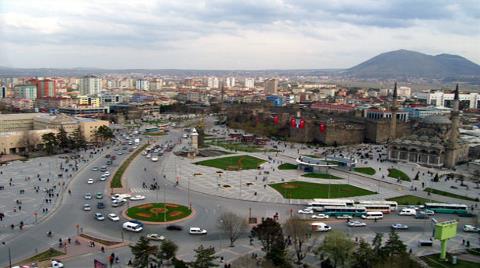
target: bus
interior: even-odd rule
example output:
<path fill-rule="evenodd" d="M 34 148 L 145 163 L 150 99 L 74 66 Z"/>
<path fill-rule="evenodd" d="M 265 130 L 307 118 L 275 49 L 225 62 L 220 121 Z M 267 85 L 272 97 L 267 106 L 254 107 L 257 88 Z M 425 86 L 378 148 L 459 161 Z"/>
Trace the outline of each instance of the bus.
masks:
<path fill-rule="evenodd" d="M 468 214 L 468 206 L 464 204 L 457 204 L 437 203 L 425 203 L 425 209 L 431 210 L 435 212 L 436 213 L 457 214 L 463 215 L 464 214 Z"/>
<path fill-rule="evenodd" d="M 379 211 L 385 214 L 396 211 L 398 207 L 398 203 L 394 201 L 360 201 L 359 200 L 358 205 L 365 207 L 367 211 Z"/>
<path fill-rule="evenodd" d="M 314 201 L 307 204 L 308 207 L 310 207 L 315 210 L 321 210 L 323 207 L 328 206 L 343 206 L 345 207 L 350 206 L 354 206 L 354 200 L 340 199 L 314 199 Z"/>
<path fill-rule="evenodd" d="M 365 208 L 364 207 L 356 206 L 324 206 L 322 210 L 321 211 L 322 213 L 331 216 L 341 216 L 346 215 L 354 217 L 356 216 L 359 217 L 363 215 L 367 212 Z"/>

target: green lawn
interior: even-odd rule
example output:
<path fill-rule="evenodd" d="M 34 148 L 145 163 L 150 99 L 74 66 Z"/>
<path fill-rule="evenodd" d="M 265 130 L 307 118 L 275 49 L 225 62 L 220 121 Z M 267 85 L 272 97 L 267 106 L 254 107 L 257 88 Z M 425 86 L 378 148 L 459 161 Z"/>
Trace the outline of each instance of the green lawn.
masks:
<path fill-rule="evenodd" d="M 139 148 L 126 159 L 116 171 L 112 179 L 110 184 L 112 189 L 113 188 L 122 188 L 122 184 L 121 179 L 123 175 L 123 174 L 135 157 L 143 151 L 148 145 L 146 144 Z"/>
<path fill-rule="evenodd" d="M 61 251 L 59 251 L 53 248 L 49 248 L 49 249 L 36 255 L 29 258 L 20 262 L 20 263 L 25 264 L 27 264 L 28 262 L 29 266 L 32 262 L 40 262 L 52 259 L 59 256 L 65 255 L 65 253 Z"/>
<path fill-rule="evenodd" d="M 460 199 L 471 201 L 479 201 L 479 199 L 477 197 L 476 199 L 465 196 L 460 195 L 448 192 L 447 192 L 432 188 L 425 188 L 425 191 L 428 192 L 449 197 Z"/>
<path fill-rule="evenodd" d="M 238 170 L 257 169 L 258 166 L 266 161 L 258 158 L 247 155 L 242 155 L 238 156 L 234 156 L 228 157 L 218 158 L 197 162 L 194 164 L 213 167 L 226 170 Z"/>
<path fill-rule="evenodd" d="M 402 180 L 405 181 L 409 181 L 411 180 L 409 176 L 402 171 L 397 169 L 392 168 L 387 170 L 389 171 L 388 177 L 389 177 Z"/>
<path fill-rule="evenodd" d="M 245 152 L 274 152 L 277 150 L 268 149 L 264 149 L 264 147 L 255 145 L 250 145 L 238 143 L 234 143 L 218 142 L 212 140 L 208 142 L 209 145 L 213 145 L 221 147 L 228 150 L 238 152 L 236 151 Z"/>
<path fill-rule="evenodd" d="M 325 198 L 338 198 L 358 196 L 376 194 L 373 192 L 347 184 L 324 184 L 312 183 L 300 181 L 291 181 L 293 182 L 272 184 L 268 185 L 281 193 L 284 198 L 302 199 Z"/>
<path fill-rule="evenodd" d="M 476 268 L 480 266 L 480 264 L 468 261 L 458 259 L 456 265 L 451 264 L 451 258 L 447 253 L 447 259 L 449 260 L 448 262 L 444 262 L 439 259 L 439 254 L 435 254 L 426 256 L 421 257 L 419 257 L 429 265 L 429 267 L 436 268 Z"/>
<path fill-rule="evenodd" d="M 288 163 L 284 163 L 278 166 L 279 171 L 280 170 L 295 170 L 299 167 L 295 164 Z"/>
<path fill-rule="evenodd" d="M 188 207 L 176 204 L 167 203 L 166 205 L 163 203 L 148 203 L 133 207 L 132 207 L 127 210 L 127 214 L 129 217 L 143 221 L 158 222 L 172 221 L 184 218 L 190 215 L 191 211 Z"/>
<path fill-rule="evenodd" d="M 355 173 L 356 172 L 361 173 L 368 175 L 373 175 L 377 172 L 376 171 L 374 168 L 370 167 L 356 167 L 358 168 L 354 168 Z"/>
<path fill-rule="evenodd" d="M 433 203 L 437 203 L 437 201 L 423 198 L 421 197 L 410 195 L 402 195 L 404 196 L 400 196 L 392 198 L 386 199 L 389 201 L 395 201 L 399 204 L 397 205 L 422 205 L 425 203 L 431 202 Z"/>
<path fill-rule="evenodd" d="M 327 179 L 343 179 L 343 178 L 329 174 L 323 173 L 308 173 L 301 175 L 304 177 L 312 178 Z"/>

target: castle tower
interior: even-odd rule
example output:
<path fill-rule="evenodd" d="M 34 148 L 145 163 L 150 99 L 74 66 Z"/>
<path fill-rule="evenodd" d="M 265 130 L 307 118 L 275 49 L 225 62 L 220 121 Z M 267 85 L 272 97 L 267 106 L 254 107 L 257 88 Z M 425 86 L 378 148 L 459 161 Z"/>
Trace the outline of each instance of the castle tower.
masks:
<path fill-rule="evenodd" d="M 389 137 L 390 141 L 392 141 L 396 138 L 397 118 L 397 113 L 398 109 L 397 102 L 397 84 L 395 81 L 393 93 L 391 106 L 390 108 L 392 115 L 390 122 L 390 133 Z"/>
<path fill-rule="evenodd" d="M 190 133 L 191 139 L 191 144 L 193 150 L 194 148 L 195 152 L 198 152 L 198 134 L 195 128 L 193 128 L 191 134 Z"/>
<path fill-rule="evenodd" d="M 459 87 L 457 83 L 456 88 L 454 93 L 453 108 L 451 112 L 451 120 L 452 124 L 448 143 L 445 158 L 445 167 L 450 168 L 455 167 L 458 157 L 458 142 L 459 132 L 458 130 L 460 125 L 459 116 L 460 115 L 459 108 Z"/>

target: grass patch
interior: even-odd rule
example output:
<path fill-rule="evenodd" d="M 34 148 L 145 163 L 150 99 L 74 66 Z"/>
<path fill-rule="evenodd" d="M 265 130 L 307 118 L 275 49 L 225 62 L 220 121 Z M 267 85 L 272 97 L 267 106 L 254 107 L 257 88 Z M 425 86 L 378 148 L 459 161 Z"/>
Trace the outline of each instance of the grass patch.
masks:
<path fill-rule="evenodd" d="M 184 218 L 190 215 L 191 211 L 188 207 L 181 205 L 170 203 L 148 203 L 129 208 L 127 211 L 127 215 L 131 218 L 143 221 L 156 222 L 161 222 L 177 220 Z"/>
<path fill-rule="evenodd" d="M 289 163 L 284 163 L 278 166 L 279 171 L 280 170 L 296 170 L 298 167 L 298 165 Z"/>
<path fill-rule="evenodd" d="M 360 173 L 362 173 L 368 175 L 373 175 L 377 172 L 376 171 L 374 168 L 370 167 L 357 167 L 353 169 L 355 170 L 353 171 Z"/>
<path fill-rule="evenodd" d="M 455 265 L 451 264 L 451 255 L 447 254 L 447 262 L 441 261 L 439 258 L 439 254 L 435 254 L 431 255 L 419 257 L 425 262 L 430 266 L 428 267 L 437 268 L 448 268 L 452 267 L 459 268 L 475 268 L 479 267 L 479 263 L 470 262 L 465 260 L 457 259 L 457 264 Z"/>
<path fill-rule="evenodd" d="M 148 147 L 148 144 L 145 144 L 139 148 L 126 159 L 116 171 L 112 179 L 110 184 L 111 188 L 122 188 L 122 184 L 121 179 L 123 175 L 123 174 L 135 157 L 139 154 L 147 147 Z"/>
<path fill-rule="evenodd" d="M 247 155 L 242 155 L 238 156 L 235 156 L 219 158 L 201 161 L 194 164 L 218 168 L 225 170 L 238 170 L 257 169 L 258 166 L 266 161 L 258 158 Z"/>
<path fill-rule="evenodd" d="M 61 251 L 59 251 L 53 248 L 49 248 L 49 249 L 38 254 L 20 262 L 21 263 L 25 263 L 40 262 L 49 260 L 59 256 L 65 255 L 65 253 Z"/>
<path fill-rule="evenodd" d="M 210 142 L 209 140 L 208 144 L 211 145 L 218 146 L 228 150 L 238 152 L 236 151 L 247 152 L 275 152 L 278 150 L 269 149 L 265 149 L 261 146 L 243 144 L 239 143 L 230 143 L 214 141 Z"/>
<path fill-rule="evenodd" d="M 387 199 L 389 201 L 395 201 L 399 204 L 397 205 L 423 205 L 423 204 L 431 202 L 432 203 L 437 203 L 438 201 L 433 200 L 420 197 L 411 195 L 402 195 L 404 196 L 400 196 Z"/>
<path fill-rule="evenodd" d="M 465 196 L 452 193 L 443 191 L 437 189 L 431 188 L 425 188 L 424 192 L 429 192 L 431 193 L 449 197 L 454 198 L 466 200 L 470 201 L 474 201 L 478 202 L 480 200 L 477 198 L 473 198 Z"/>
<path fill-rule="evenodd" d="M 343 179 L 343 178 L 329 174 L 323 173 L 308 173 L 301 175 L 304 177 L 312 178 L 327 179 Z"/>
<path fill-rule="evenodd" d="M 302 199 L 325 198 L 338 198 L 358 196 L 368 195 L 375 194 L 375 192 L 370 191 L 350 185 L 346 184 L 322 184 L 299 181 L 291 181 L 293 182 L 272 184 L 268 185 L 273 188 L 279 192 L 285 198 Z"/>
<path fill-rule="evenodd" d="M 409 181 L 411 180 L 409 176 L 402 171 L 397 169 L 391 168 L 387 170 L 389 171 L 388 177 L 389 177 L 402 180 L 405 181 Z"/>

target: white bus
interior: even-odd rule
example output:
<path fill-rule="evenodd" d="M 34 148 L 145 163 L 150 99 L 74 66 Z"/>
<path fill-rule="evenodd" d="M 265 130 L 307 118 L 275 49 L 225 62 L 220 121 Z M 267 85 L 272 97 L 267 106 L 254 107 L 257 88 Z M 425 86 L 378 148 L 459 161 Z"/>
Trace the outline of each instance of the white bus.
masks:
<path fill-rule="evenodd" d="M 365 212 L 367 213 L 361 216 L 364 219 L 382 219 L 383 217 L 383 213 L 380 211 L 376 211 L 372 212 Z"/>
<path fill-rule="evenodd" d="M 326 206 L 343 206 L 345 207 L 350 206 L 354 206 L 354 200 L 342 199 L 314 199 L 314 201 L 307 204 L 308 207 L 310 207 L 315 210 L 320 210 Z"/>
<path fill-rule="evenodd" d="M 396 211 L 398 207 L 398 203 L 394 201 L 360 201 L 359 200 L 358 205 L 365 207 L 367 211 L 380 211 L 384 213 L 385 214 Z"/>

